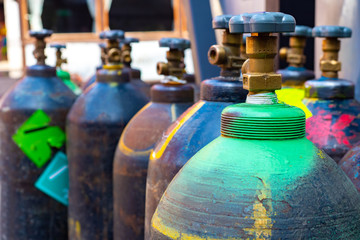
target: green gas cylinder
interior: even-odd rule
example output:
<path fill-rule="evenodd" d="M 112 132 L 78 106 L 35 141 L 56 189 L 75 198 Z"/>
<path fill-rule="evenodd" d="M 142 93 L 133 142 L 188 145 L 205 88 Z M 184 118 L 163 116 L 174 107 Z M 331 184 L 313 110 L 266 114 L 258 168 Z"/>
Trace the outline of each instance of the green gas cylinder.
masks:
<path fill-rule="evenodd" d="M 230 21 L 230 32 L 240 33 L 251 32 L 252 36 L 247 38 L 246 52 L 249 58 L 245 64 L 243 75 L 244 88 L 249 90 L 246 103 L 229 106 L 222 112 L 221 123 L 221 135 L 202 149 L 190 159 L 170 184 L 163 196 L 153 217 L 151 225 L 151 239 L 327 239 L 358 239 L 360 232 L 360 197 L 350 181 L 332 159 L 305 138 L 305 114 L 300 108 L 278 103 L 275 91 L 281 88 L 281 75 L 274 72 L 274 60 L 277 51 L 276 47 L 277 37 L 270 34 L 276 32 L 290 32 L 294 30 L 295 20 L 292 16 L 281 13 L 262 12 L 235 16 Z"/>
<path fill-rule="evenodd" d="M 67 59 L 63 58 L 62 57 L 62 53 L 61 49 L 67 48 L 65 44 L 62 44 L 54 43 L 49 46 L 56 49 L 56 73 L 59 78 L 63 81 L 65 85 L 69 87 L 76 95 L 80 95 L 82 91 L 81 90 L 71 79 L 70 74 L 62 69 L 61 66 L 63 63 L 67 63 Z"/>

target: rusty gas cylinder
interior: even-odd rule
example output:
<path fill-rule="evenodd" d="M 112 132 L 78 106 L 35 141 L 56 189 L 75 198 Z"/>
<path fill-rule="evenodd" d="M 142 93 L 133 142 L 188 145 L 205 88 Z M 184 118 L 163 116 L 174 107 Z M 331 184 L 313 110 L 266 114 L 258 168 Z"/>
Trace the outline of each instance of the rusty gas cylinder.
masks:
<path fill-rule="evenodd" d="M 126 37 L 125 39 L 120 42 L 120 44 L 122 52 L 122 63 L 124 64 L 124 68 L 127 68 L 130 73 L 131 81 L 131 82 L 135 87 L 138 90 L 150 98 L 150 85 L 141 80 L 141 72 L 139 69 L 131 67 L 132 59 L 131 54 L 132 48 L 131 44 L 134 43 L 138 43 L 140 39 L 131 37 Z"/>
<path fill-rule="evenodd" d="M 313 29 L 313 35 L 316 37 L 324 37 L 322 47 L 324 52 L 320 62 L 320 68 L 322 71 L 322 76 L 318 79 L 314 80 L 310 80 L 305 83 L 305 94 L 304 103 L 311 112 L 313 116 L 307 119 L 306 129 L 307 137 L 310 140 L 318 147 L 322 149 L 337 162 L 345 155 L 347 151 L 360 141 L 360 105 L 354 98 L 354 85 L 351 81 L 338 78 L 338 73 L 341 69 L 341 62 L 338 61 L 338 53 L 340 49 L 340 42 L 337 38 L 342 38 L 351 37 L 351 29 L 346 27 L 334 26 L 318 26 Z"/>
<path fill-rule="evenodd" d="M 114 160 L 114 239 L 127 239 L 140 240 L 144 239 L 145 196 L 146 180 L 149 156 L 155 144 L 161 137 L 164 131 L 174 121 L 188 108 L 194 103 L 194 89 L 185 81 L 180 79 L 182 74 L 165 76 L 161 84 L 154 85 L 151 89 L 151 101 L 136 114 L 129 123 L 122 134 L 119 143 Z M 160 40 L 160 47 L 169 47 L 171 51 L 183 51 L 190 47 L 190 41 L 185 39 L 171 38 Z"/>
<path fill-rule="evenodd" d="M 221 111 L 227 106 L 236 103 L 244 102 L 248 91 L 243 89 L 242 79 L 240 76 L 240 70 L 245 59 L 241 57 L 240 50 L 242 42 L 242 34 L 230 34 L 228 22 L 232 15 L 222 15 L 213 19 L 213 28 L 218 29 L 223 31 L 222 45 L 212 45 L 208 53 L 209 62 L 213 64 L 221 67 L 221 71 L 220 76 L 203 81 L 201 85 L 201 100 L 197 102 L 183 114 L 179 118 L 178 120 L 169 127 L 155 148 L 150 158 L 147 181 L 146 198 L 145 229 L 145 238 L 149 239 L 150 221 L 163 193 L 170 182 L 184 164 L 200 149 L 215 138 L 219 136 Z"/>
<path fill-rule="evenodd" d="M 250 91 L 245 102 L 226 107 L 221 115 L 221 135 L 196 153 L 179 172 L 168 186 L 153 216 L 151 224 L 151 240 L 187 239 L 349 239 L 354 240 L 359 239 L 360 229 L 360 196 L 353 185 L 334 161 L 305 137 L 305 114 L 301 109 L 278 102 L 275 90 L 281 89 L 281 75 L 274 72 L 274 64 L 277 48 L 277 36 L 272 35 L 273 32 L 292 32 L 295 26 L 295 19 L 288 14 L 262 12 L 252 14 L 248 13 L 233 17 L 230 21 L 230 32 L 240 33 L 251 32 L 252 36 L 247 38 L 246 52 L 249 59 L 243 66 L 243 77 L 244 87 Z"/>
<path fill-rule="evenodd" d="M 0 224 L 1 239 L 25 240 L 29 239 L 44 240 L 62 240 L 67 239 L 67 210 L 66 206 L 37 189 L 34 185 L 51 161 L 48 156 L 44 155 L 46 151 L 54 156 L 56 147 L 51 148 L 54 139 L 39 138 L 42 133 L 55 130 L 62 133 L 65 129 L 65 118 L 76 97 L 74 93 L 56 76 L 56 68 L 45 64 L 46 57 L 44 51 L 46 44 L 44 39 L 53 33 L 49 29 L 39 31 L 30 31 L 30 35 L 36 39 L 34 54 L 38 64 L 26 68 L 26 77 L 19 81 L 2 97 L 0 105 L 0 175 L 1 179 Z M 36 118 L 39 114 L 45 117 L 45 122 Z M 32 124 L 26 124 L 32 115 Z M 35 127 L 33 122 L 42 126 Z M 44 161 L 38 162 L 41 158 Z"/>
<path fill-rule="evenodd" d="M 124 31 L 116 30 L 101 32 L 100 37 L 107 40 L 107 55 L 106 64 L 97 72 L 96 81 L 79 97 L 70 111 L 67 121 L 67 148 L 69 163 L 69 176 L 70 180 L 69 197 L 69 239 L 113 239 L 113 180 L 112 176 L 114 155 L 118 140 L 126 125 L 139 109 L 146 104 L 147 98 L 137 91 L 130 82 L 129 72 L 124 71 L 121 61 L 121 52 L 119 48 L 119 40 L 124 38 Z"/>

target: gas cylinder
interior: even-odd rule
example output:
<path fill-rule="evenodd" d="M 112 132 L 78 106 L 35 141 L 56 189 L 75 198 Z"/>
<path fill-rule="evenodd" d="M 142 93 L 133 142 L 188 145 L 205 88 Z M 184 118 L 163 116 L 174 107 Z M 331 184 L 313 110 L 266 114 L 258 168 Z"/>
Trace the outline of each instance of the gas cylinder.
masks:
<path fill-rule="evenodd" d="M 354 98 L 354 84 L 350 81 L 338 78 L 338 73 L 341 69 L 341 62 L 338 61 L 338 53 L 340 49 L 340 42 L 338 38 L 344 38 L 351 37 L 351 29 L 346 27 L 334 26 L 318 26 L 313 29 L 313 36 L 326 38 L 322 42 L 323 55 L 320 60 L 321 78 L 314 80 L 310 80 L 305 83 L 305 94 L 304 103 L 311 112 L 313 116 L 307 119 L 306 126 L 306 130 L 307 138 L 313 142 L 317 147 L 322 149 L 338 163 L 350 148 L 360 141 L 360 105 Z"/>
<path fill-rule="evenodd" d="M 263 12 L 252 14 L 248 13 L 233 17 L 230 21 L 230 33 L 252 32 L 252 36 L 247 38 L 246 52 L 249 58 L 243 65 L 243 76 L 244 88 L 249 90 L 246 102 L 229 106 L 223 110 L 221 118 L 221 135 L 196 153 L 179 172 L 170 184 L 163 196 L 152 219 L 151 232 L 151 239 L 310 239 L 358 239 L 360 232 L 360 196 L 350 181 L 332 159 L 305 138 L 305 114 L 301 109 L 277 102 L 275 91 L 281 88 L 281 75 L 274 72 L 274 60 L 277 50 L 277 37 L 270 34 L 274 32 L 292 32 L 295 26 L 295 19 L 288 14 Z"/>
<path fill-rule="evenodd" d="M 71 106 L 77 97 L 56 75 L 56 68 L 46 65 L 44 50 L 46 46 L 45 38 L 51 36 L 52 31 L 46 29 L 39 31 L 30 31 L 30 36 L 36 38 L 34 55 L 37 60 L 37 64 L 26 68 L 26 76 L 15 84 L 1 99 L 0 104 L 0 176 L 1 180 L 0 223 L 1 239 L 25 240 L 29 239 L 44 240 L 67 239 L 67 208 L 61 203 L 47 195 L 35 187 L 35 184 L 46 168 L 58 149 L 62 150 L 65 142 L 65 118 Z"/>
<path fill-rule="evenodd" d="M 304 85 L 305 81 L 315 78 L 314 72 L 305 68 L 304 65 L 306 61 L 306 57 L 304 54 L 304 50 L 306 43 L 306 39 L 312 36 L 312 28 L 305 26 L 297 25 L 294 32 L 290 33 L 283 33 L 284 36 L 289 36 L 289 44 L 290 48 L 281 48 L 279 53 L 281 59 L 285 59 L 290 64 L 287 68 L 276 71 L 281 74 L 283 83 L 282 82 L 283 89 L 275 91 L 279 100 L 287 104 L 301 108 L 305 112 L 307 117 L 311 117 L 311 113 L 306 107 L 302 101 L 304 97 Z"/>
<path fill-rule="evenodd" d="M 200 149 L 214 139 L 219 136 L 221 111 L 227 106 L 236 103 L 244 102 L 248 91 L 243 89 L 242 79 L 240 76 L 240 70 L 245 59 L 241 56 L 240 51 L 242 44 L 242 38 L 241 34 L 233 33 L 229 33 L 229 21 L 232 15 L 222 15 L 214 18 L 212 23 L 214 29 L 218 29 L 222 31 L 222 44 L 211 46 L 208 53 L 208 58 L 210 63 L 221 67 L 220 76 L 203 81 L 201 85 L 201 100 L 197 102 L 183 114 L 182 114 L 178 120 L 169 127 L 155 148 L 150 157 L 148 172 L 146 194 L 145 233 L 145 238 L 149 240 L 150 226 L 150 221 L 163 193 L 170 182 L 184 164 Z"/>
<path fill-rule="evenodd" d="M 141 80 L 141 72 L 139 69 L 133 68 L 131 66 L 132 59 L 131 54 L 132 47 L 131 46 L 132 43 L 138 43 L 139 39 L 137 38 L 127 37 L 122 41 L 121 40 L 120 44 L 122 52 L 122 62 L 124 65 L 124 67 L 129 69 L 132 84 L 134 84 L 136 89 L 138 89 L 144 94 L 149 97 L 150 97 L 150 87 L 148 84 Z"/>
<path fill-rule="evenodd" d="M 161 138 L 164 131 L 173 122 L 188 108 L 194 103 L 194 91 L 192 87 L 180 78 L 184 75 L 182 71 L 171 71 L 174 69 L 179 70 L 185 66 L 181 64 L 181 58 L 176 64 L 169 66 L 168 76 L 167 74 L 160 84 L 153 85 L 151 89 L 151 101 L 136 114 L 126 127 L 121 136 L 114 160 L 114 239 L 135 239 L 144 240 L 145 192 L 148 163 L 150 154 L 156 142 Z M 169 47 L 168 56 L 175 64 L 175 59 L 179 57 L 179 53 L 190 47 L 190 41 L 185 39 L 173 38 L 164 38 L 159 41 L 160 47 Z M 161 74 L 161 68 L 157 68 Z"/>
<path fill-rule="evenodd" d="M 96 81 L 79 97 L 70 111 L 67 120 L 67 148 L 69 163 L 69 235 L 70 239 L 113 239 L 113 161 L 118 140 L 123 130 L 132 117 L 146 104 L 147 98 L 137 91 L 130 82 L 129 72 L 124 69 L 121 63 L 121 51 L 119 47 L 119 41 L 125 37 L 123 31 L 113 30 L 100 33 L 100 39 L 107 39 L 107 53 L 106 64 L 97 72 Z"/>
<path fill-rule="evenodd" d="M 63 58 L 62 57 L 62 53 L 61 49 L 65 49 L 66 47 L 66 45 L 64 44 L 54 43 L 49 46 L 56 49 L 56 73 L 59 78 L 62 79 L 66 86 L 67 86 L 77 95 L 81 94 L 81 89 L 72 81 L 71 80 L 70 74 L 66 71 L 62 70 L 61 66 L 63 63 L 67 63 L 67 59 Z"/>
<path fill-rule="evenodd" d="M 96 66 L 96 72 L 101 69 L 102 69 L 102 66 L 106 64 L 106 48 L 106 44 L 102 43 L 99 43 L 99 45 L 101 52 L 100 56 L 101 58 L 101 66 L 100 64 L 97 68 Z M 92 84 L 96 81 L 96 73 L 88 79 L 82 86 L 82 90 L 84 91 L 86 89 Z"/>

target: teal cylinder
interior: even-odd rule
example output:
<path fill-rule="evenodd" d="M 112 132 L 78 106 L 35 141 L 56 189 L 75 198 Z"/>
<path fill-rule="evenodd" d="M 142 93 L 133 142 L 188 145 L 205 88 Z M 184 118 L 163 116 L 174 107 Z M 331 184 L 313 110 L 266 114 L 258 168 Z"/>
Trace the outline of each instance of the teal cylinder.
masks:
<path fill-rule="evenodd" d="M 244 103 L 230 106 L 222 112 L 221 135 L 198 152 L 180 171 L 168 187 L 161 200 L 151 222 L 151 239 L 321 239 L 358 239 L 360 232 L 360 197 L 353 185 L 334 161 L 305 138 L 305 115 L 300 109 L 282 104 L 273 104 L 269 105 Z"/>

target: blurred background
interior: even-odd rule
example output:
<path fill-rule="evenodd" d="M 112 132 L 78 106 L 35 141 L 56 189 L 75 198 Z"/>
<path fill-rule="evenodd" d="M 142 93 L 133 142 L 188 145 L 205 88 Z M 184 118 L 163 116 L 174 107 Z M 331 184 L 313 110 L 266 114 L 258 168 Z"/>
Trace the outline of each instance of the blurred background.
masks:
<path fill-rule="evenodd" d="M 341 77 L 357 82 L 360 77 L 360 67 L 353 67 L 353 64 L 360 64 L 359 55 L 355 53 L 360 35 L 359 29 L 360 19 L 360 0 L 304 0 L 298 1 L 278 0 L 106 0 L 0 0 L 0 94 L 15 80 L 22 77 L 26 67 L 35 63 L 32 53 L 33 49 L 33 41 L 28 35 L 28 30 L 38 30 L 44 28 L 53 30 L 55 34 L 47 42 L 55 42 L 66 43 L 67 47 L 63 54 L 69 61 L 63 68 L 71 73 L 73 80 L 79 83 L 86 81 L 95 71 L 96 66 L 100 65 L 100 49 L 97 44 L 101 42 L 97 35 L 102 31 L 109 29 L 120 29 L 126 31 L 126 37 L 138 37 L 141 42 L 132 45 L 133 66 L 142 70 L 142 80 L 147 81 L 156 81 L 160 79 L 156 72 L 156 62 L 165 60 L 165 49 L 158 47 L 158 40 L 163 37 L 183 37 L 191 39 L 192 49 L 186 51 L 186 64 L 188 73 L 195 73 L 197 82 L 208 77 L 216 76 L 218 71 L 217 67 L 210 65 L 207 60 L 207 52 L 210 46 L 218 39 L 211 26 L 211 20 L 213 16 L 221 14 L 239 14 L 244 12 L 265 11 L 279 11 L 291 14 L 296 18 L 297 24 L 311 26 L 328 24 L 341 25 L 351 27 L 353 31 L 352 38 L 342 40 L 342 50 L 339 55 L 342 66 Z M 315 70 L 318 77 L 320 73 L 318 63 L 321 52 L 321 39 L 308 39 L 305 55 L 307 58 L 306 67 Z M 46 51 L 48 65 L 55 65 L 55 50 L 48 47 Z M 287 37 L 280 37 L 279 46 L 289 46 Z M 286 67 L 286 62 L 279 62 L 279 67 Z"/>

